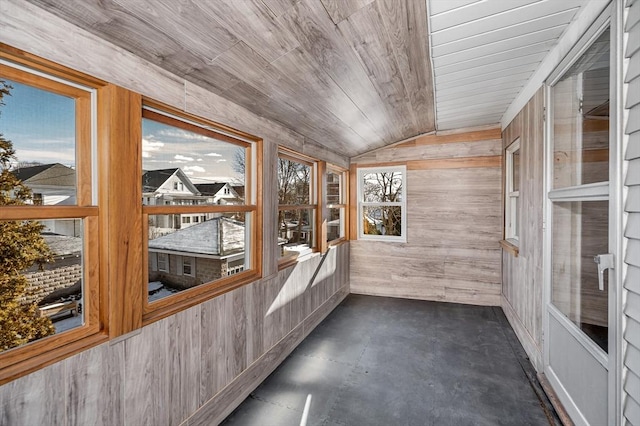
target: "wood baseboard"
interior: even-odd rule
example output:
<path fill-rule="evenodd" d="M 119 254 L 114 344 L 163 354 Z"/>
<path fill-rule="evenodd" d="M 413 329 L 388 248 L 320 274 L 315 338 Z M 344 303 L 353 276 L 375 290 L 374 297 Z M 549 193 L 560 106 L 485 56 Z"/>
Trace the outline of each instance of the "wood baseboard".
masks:
<path fill-rule="evenodd" d="M 502 308 L 510 324 L 517 336 L 525 351 L 529 357 L 532 364 L 537 372 L 541 372 L 543 369 L 543 361 L 541 348 L 538 345 L 519 318 L 514 309 L 507 299 L 502 295 Z"/>
<path fill-rule="evenodd" d="M 574 426 L 574 424 L 570 418 L 567 412 L 557 396 L 555 392 L 552 388 L 544 373 L 539 373 L 537 376 L 540 383 L 549 400 L 554 408 L 560 420 L 564 426 Z"/>

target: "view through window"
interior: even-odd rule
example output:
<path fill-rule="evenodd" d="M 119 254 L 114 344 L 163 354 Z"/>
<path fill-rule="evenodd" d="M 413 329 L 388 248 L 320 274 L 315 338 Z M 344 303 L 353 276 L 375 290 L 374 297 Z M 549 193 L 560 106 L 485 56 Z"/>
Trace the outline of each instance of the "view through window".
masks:
<path fill-rule="evenodd" d="M 406 176 L 406 167 L 402 166 L 392 167 L 358 168 L 358 189 L 359 239 L 377 239 L 387 241 L 406 241 L 406 198 L 404 194 L 404 180 Z"/>

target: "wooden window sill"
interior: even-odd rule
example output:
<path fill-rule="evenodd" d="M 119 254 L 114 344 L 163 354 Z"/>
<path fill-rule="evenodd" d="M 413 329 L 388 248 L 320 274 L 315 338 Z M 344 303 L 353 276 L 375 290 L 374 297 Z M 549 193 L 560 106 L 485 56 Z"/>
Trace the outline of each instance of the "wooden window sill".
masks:
<path fill-rule="evenodd" d="M 507 240 L 500 240 L 500 244 L 503 249 L 504 250 L 509 253 L 511 253 L 514 257 L 518 257 L 519 253 L 519 247 L 511 241 Z"/>

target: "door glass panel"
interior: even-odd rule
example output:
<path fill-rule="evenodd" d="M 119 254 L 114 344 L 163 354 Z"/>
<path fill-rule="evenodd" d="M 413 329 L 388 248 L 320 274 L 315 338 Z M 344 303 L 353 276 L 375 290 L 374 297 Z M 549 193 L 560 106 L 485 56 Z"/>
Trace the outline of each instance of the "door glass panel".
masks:
<path fill-rule="evenodd" d="M 610 53 L 609 42 L 609 30 L 606 30 L 596 41 L 568 71 L 553 88 L 553 129 L 554 151 L 554 189 L 598 182 L 608 181 L 609 137 L 609 57 Z"/>
<path fill-rule="evenodd" d="M 597 265 L 594 261 L 594 255 L 608 253 L 608 201 L 554 202 L 553 213 L 553 242 L 552 253 L 553 257 L 552 300 L 553 304 L 599 346 L 606 352 L 608 347 L 608 287 L 606 272 L 603 291 L 599 289 Z"/>

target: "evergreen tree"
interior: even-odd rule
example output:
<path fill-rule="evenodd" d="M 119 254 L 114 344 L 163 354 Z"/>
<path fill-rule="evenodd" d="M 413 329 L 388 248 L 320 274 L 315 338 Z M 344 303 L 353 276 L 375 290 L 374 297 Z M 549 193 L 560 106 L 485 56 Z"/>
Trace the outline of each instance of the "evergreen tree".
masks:
<path fill-rule="evenodd" d="M 43 225 L 35 221 L 0 221 L 0 352 L 1 352 L 56 333 L 50 318 L 40 316 L 36 303 L 28 305 L 21 301 L 28 290 L 28 282 L 22 272 L 37 263 L 47 262 L 52 259 L 50 250 L 42 236 Z M 23 205 L 32 199 L 32 191 L 25 185 L 10 171 L 11 161 L 17 161 L 12 143 L 0 134 L 0 207 L 11 205 Z M 5 104 L 2 101 L 4 96 L 10 95 L 11 86 L 0 79 L 0 106 Z"/>

